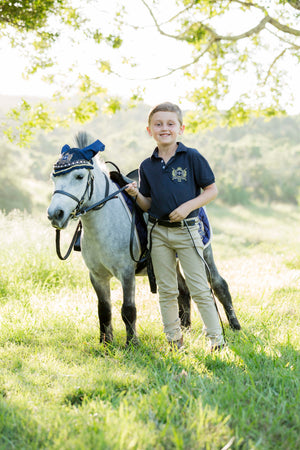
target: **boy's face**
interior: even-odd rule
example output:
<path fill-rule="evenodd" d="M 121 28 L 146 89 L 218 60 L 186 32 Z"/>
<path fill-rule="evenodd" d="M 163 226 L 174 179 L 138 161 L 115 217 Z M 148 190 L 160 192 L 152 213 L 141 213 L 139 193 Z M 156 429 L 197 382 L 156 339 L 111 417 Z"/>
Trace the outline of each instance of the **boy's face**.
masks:
<path fill-rule="evenodd" d="M 167 145 L 168 146 L 172 144 L 177 142 L 177 137 L 183 133 L 185 126 L 181 125 L 175 112 L 160 111 L 153 114 L 150 124 L 147 128 L 149 135 L 153 137 L 157 144 L 163 146 Z"/>

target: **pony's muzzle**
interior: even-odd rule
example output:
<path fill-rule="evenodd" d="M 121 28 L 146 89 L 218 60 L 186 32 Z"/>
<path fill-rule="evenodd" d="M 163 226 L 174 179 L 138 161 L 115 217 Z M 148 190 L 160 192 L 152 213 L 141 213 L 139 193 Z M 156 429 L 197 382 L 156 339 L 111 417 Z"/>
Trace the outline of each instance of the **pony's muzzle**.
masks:
<path fill-rule="evenodd" d="M 47 212 L 48 216 L 48 221 L 49 219 L 53 227 L 58 228 L 63 228 L 64 222 L 66 222 L 65 215 L 64 211 L 62 209 L 58 208 L 57 208 L 52 211 L 50 207 Z"/>

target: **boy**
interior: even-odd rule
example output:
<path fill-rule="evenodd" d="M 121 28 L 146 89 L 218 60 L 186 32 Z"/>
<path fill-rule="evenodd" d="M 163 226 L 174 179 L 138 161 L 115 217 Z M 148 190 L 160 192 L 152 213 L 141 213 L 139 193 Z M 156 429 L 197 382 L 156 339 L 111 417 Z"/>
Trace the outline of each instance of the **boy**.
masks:
<path fill-rule="evenodd" d="M 208 163 L 197 150 L 189 148 L 177 142 L 178 136 L 183 134 L 185 127 L 182 120 L 182 112 L 177 105 L 167 102 L 158 105 L 149 112 L 147 132 L 156 141 L 157 145 L 151 157 L 143 161 L 140 167 L 140 190 L 135 182 L 128 185 L 127 192 L 135 198 L 142 210 L 149 212 L 148 233 L 152 228 L 151 237 L 152 245 L 151 254 L 154 271 L 158 287 L 160 308 L 165 334 L 172 348 L 181 348 L 183 344 L 183 337 L 181 332 L 177 300 L 178 292 L 176 270 L 176 253 L 180 261 L 191 295 L 197 306 L 206 328 L 206 334 L 210 340 L 211 350 L 219 350 L 225 344 L 216 308 L 207 281 L 204 264 L 199 254 L 203 257 L 203 245 L 198 230 L 197 220 L 199 208 L 214 200 L 218 192 L 216 187 L 214 175 Z"/>

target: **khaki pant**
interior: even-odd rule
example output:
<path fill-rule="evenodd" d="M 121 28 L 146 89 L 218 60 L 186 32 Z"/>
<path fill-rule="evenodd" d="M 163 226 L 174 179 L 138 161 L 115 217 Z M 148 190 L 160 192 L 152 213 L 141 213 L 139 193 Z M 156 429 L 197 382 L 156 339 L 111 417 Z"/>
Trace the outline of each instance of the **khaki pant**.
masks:
<path fill-rule="evenodd" d="M 152 248 L 151 253 L 154 270 L 158 287 L 160 308 L 164 329 L 168 341 L 177 340 L 181 338 L 181 332 L 177 298 L 178 296 L 178 287 L 176 269 L 176 253 L 180 261 L 191 296 L 195 302 L 205 326 L 206 334 L 210 340 L 212 345 L 222 344 L 224 341 L 217 311 L 208 285 L 204 263 L 194 248 L 192 240 L 187 227 L 172 228 L 155 225 L 152 232 Z M 203 244 L 200 236 L 198 232 L 198 225 L 189 228 L 197 248 L 203 258 Z M 152 228 L 152 224 L 148 223 L 148 232 Z"/>

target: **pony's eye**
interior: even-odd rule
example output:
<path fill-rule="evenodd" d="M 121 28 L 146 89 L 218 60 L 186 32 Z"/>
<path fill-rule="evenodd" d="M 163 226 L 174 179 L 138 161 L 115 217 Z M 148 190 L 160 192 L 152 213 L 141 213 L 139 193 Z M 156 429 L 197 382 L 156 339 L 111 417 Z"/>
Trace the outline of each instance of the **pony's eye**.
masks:
<path fill-rule="evenodd" d="M 81 174 L 77 174 L 79 175 L 76 175 L 75 179 L 77 180 L 81 180 L 85 177 Z"/>

